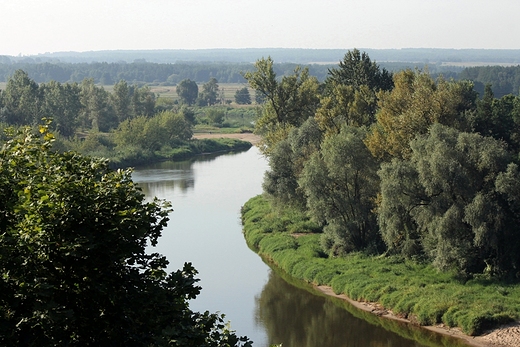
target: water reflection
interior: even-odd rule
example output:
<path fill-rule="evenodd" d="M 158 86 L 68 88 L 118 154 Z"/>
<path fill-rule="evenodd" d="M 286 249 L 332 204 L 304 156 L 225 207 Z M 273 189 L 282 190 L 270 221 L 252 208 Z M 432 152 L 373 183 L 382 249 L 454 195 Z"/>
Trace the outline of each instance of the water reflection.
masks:
<path fill-rule="evenodd" d="M 454 347 L 468 346 L 464 341 L 447 336 L 440 335 L 415 326 L 392 320 L 380 318 L 370 313 L 356 309 L 344 301 L 311 293 L 305 289 L 299 288 L 289 283 L 272 270 L 269 279 L 260 295 L 256 297 L 255 318 L 257 324 L 264 327 L 267 333 L 269 344 L 276 344 L 282 343 L 284 347 L 401 347 L 437 346 Z"/>
<path fill-rule="evenodd" d="M 182 194 L 187 194 L 189 190 L 195 188 L 195 173 L 192 165 L 198 162 L 210 162 L 216 159 L 217 155 L 204 155 L 191 160 L 179 161 L 167 161 L 151 164 L 140 168 L 136 168 L 132 176 L 133 180 L 138 183 L 146 196 L 162 196 L 175 189 L 179 189 Z"/>

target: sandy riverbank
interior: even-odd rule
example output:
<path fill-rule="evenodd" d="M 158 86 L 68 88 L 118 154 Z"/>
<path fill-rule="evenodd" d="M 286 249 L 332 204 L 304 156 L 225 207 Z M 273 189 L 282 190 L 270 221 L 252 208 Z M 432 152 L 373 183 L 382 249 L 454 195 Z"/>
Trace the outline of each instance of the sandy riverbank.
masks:
<path fill-rule="evenodd" d="M 250 133 L 233 133 L 229 134 L 215 133 L 197 133 L 193 135 L 193 138 L 197 139 L 216 138 L 233 138 L 241 140 L 250 142 L 254 145 L 258 144 L 261 138 L 260 136 Z"/>

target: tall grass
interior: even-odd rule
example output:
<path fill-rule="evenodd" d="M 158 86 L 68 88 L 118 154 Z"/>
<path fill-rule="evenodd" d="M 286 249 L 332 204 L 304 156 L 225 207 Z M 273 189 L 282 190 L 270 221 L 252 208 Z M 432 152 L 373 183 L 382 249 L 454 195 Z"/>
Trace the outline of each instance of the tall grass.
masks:
<path fill-rule="evenodd" d="M 360 253 L 354 253 L 344 257 L 328 257 L 320 247 L 320 236 L 303 215 L 298 216 L 295 212 L 271 208 L 269 201 L 264 196 L 257 196 L 246 203 L 241 211 L 246 241 L 250 247 L 289 275 L 314 285 L 330 285 L 336 294 L 344 294 L 354 300 L 377 302 L 395 314 L 421 325 L 432 325 L 442 323 L 450 327 L 458 327 L 467 335 L 479 335 L 489 328 L 512 321 L 520 319 L 520 283 L 507 283 L 487 278 L 474 278 L 468 281 L 461 281 L 454 272 L 440 272 L 429 265 L 395 256 L 371 256 Z M 294 232 L 305 232 L 295 237 Z M 295 225 L 301 226 L 303 230 L 298 230 Z"/>

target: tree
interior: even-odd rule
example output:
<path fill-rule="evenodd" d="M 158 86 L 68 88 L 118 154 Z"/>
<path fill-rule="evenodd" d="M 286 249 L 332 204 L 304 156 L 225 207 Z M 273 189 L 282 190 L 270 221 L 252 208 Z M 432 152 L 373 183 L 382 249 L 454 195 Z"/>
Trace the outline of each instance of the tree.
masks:
<path fill-rule="evenodd" d="M 160 119 L 160 126 L 165 129 L 169 142 L 171 143 L 178 140 L 185 141 L 190 139 L 193 135 L 193 125 L 186 117 L 182 112 L 176 113 L 169 111 L 164 111 L 156 116 Z"/>
<path fill-rule="evenodd" d="M 80 117 L 83 127 L 92 128 L 98 131 L 107 132 L 118 126 L 117 118 L 110 100 L 110 95 L 104 88 L 95 86 L 93 79 L 84 79 L 81 84 L 80 101 L 81 99 L 83 113 Z"/>
<path fill-rule="evenodd" d="M 368 87 L 369 89 L 377 91 L 381 90 L 388 91 L 393 88 L 392 74 L 385 69 L 380 69 L 376 62 L 372 62 L 368 55 L 364 52 L 362 53 L 357 49 L 355 49 L 346 53 L 343 60 L 339 62 L 339 67 L 335 68 L 329 69 L 329 76 L 327 77 L 326 84 L 330 84 L 332 82 L 347 86 L 352 86 L 355 90 L 364 85 Z"/>
<path fill-rule="evenodd" d="M 119 123 L 131 117 L 131 110 L 130 106 L 131 102 L 130 95 L 130 89 L 126 81 L 121 80 L 114 85 L 112 95 L 112 102 L 114 106 L 114 110 L 117 117 Z"/>
<path fill-rule="evenodd" d="M 184 79 L 177 85 L 176 90 L 177 95 L 189 106 L 193 105 L 197 99 L 198 95 L 198 88 L 197 83 L 189 79 Z"/>
<path fill-rule="evenodd" d="M 219 88 L 217 79 L 216 79 L 212 77 L 209 81 L 202 86 L 202 91 L 199 96 L 199 100 L 201 101 L 200 106 L 211 106 L 215 104 L 216 104 L 218 96 Z"/>
<path fill-rule="evenodd" d="M 36 124 L 40 119 L 41 94 L 37 83 L 29 78 L 28 74 L 22 70 L 16 70 L 14 74 L 8 80 L 5 89 L 1 94 L 3 107 L 0 113 L 1 120 L 9 124 L 20 125 Z"/>
<path fill-rule="evenodd" d="M 395 87 L 390 91 L 379 93 L 379 110 L 376 116 L 377 120 L 366 140 L 367 146 L 375 156 L 389 160 L 394 157 L 407 158 L 411 154 L 409 144 L 417 135 L 426 134 L 433 123 L 439 123 L 462 130 L 469 129 L 467 114 L 475 109 L 476 95 L 473 89 L 473 84 L 466 81 L 447 81 L 441 78 L 436 81 L 426 72 L 406 70 L 393 75 Z"/>
<path fill-rule="evenodd" d="M 52 120 L 51 126 L 58 131 L 60 135 L 67 137 L 73 136 L 79 123 L 79 115 L 82 111 L 82 106 L 80 98 L 80 88 L 77 83 L 69 84 L 62 84 L 55 81 L 48 82 L 50 83 L 40 85 L 42 96 L 41 115 Z"/>
<path fill-rule="evenodd" d="M 235 102 L 238 104 L 242 105 L 247 104 L 251 104 L 251 97 L 249 91 L 247 87 L 242 87 L 244 88 L 238 89 L 235 93 Z"/>
<path fill-rule="evenodd" d="M 308 69 L 297 67 L 292 75 L 283 77 L 279 82 L 273 68 L 273 60 L 269 57 L 265 59 L 258 60 L 255 64 L 256 71 L 244 73 L 244 77 L 255 91 L 255 93 L 259 93 L 265 97 L 265 103 L 262 111 L 262 115 L 255 125 L 255 131 L 263 136 L 261 147 L 264 154 L 269 154 L 277 143 L 287 137 L 293 127 L 298 127 L 310 117 L 314 115 L 319 102 L 318 91 L 319 84 L 316 78 L 309 76 Z"/>
<path fill-rule="evenodd" d="M 411 142 L 411 155 L 409 161 L 395 160 L 382 166 L 380 173 L 381 181 L 381 203 L 379 207 L 379 224 L 383 238 L 390 249 L 409 255 L 422 253 L 440 269 L 454 267 L 462 272 L 477 272 L 504 273 L 510 271 L 516 272 L 519 265 L 520 242 L 516 224 L 519 220 L 517 199 L 519 172 L 503 142 L 474 133 L 467 133 L 435 123 L 428 134 L 420 136 Z"/>
<path fill-rule="evenodd" d="M 168 219 L 169 205 L 157 200 L 146 202 L 144 195 L 132 181 L 130 170 L 110 170 L 105 160 L 89 158 L 68 152 L 62 154 L 50 152 L 52 137 L 42 125 L 43 139 L 35 137 L 28 128 L 5 143 L 0 152 L 0 193 L 4 198 L 0 203 L 0 303 L 2 310 L 0 317 L 0 344 L 14 346 L 30 345 L 49 346 L 113 346 L 232 346 L 250 343 L 226 329 L 221 316 L 207 312 L 199 313 L 190 310 L 188 302 L 199 294 L 201 288 L 196 285 L 196 270 L 189 264 L 185 264 L 182 270 L 167 274 L 165 270 L 168 262 L 163 255 L 147 252 L 147 246 L 155 246 Z"/>
<path fill-rule="evenodd" d="M 225 117 L 225 113 L 224 110 L 222 110 L 215 108 L 210 108 L 206 109 L 206 115 L 210 121 L 212 125 L 221 126 L 223 122 Z"/>
<path fill-rule="evenodd" d="M 351 86 L 344 85 L 334 82 L 330 82 L 328 93 L 322 96 L 320 102 L 320 106 L 316 112 L 315 117 L 322 130 L 329 134 L 338 134 L 343 126 L 367 126 L 371 125 L 374 120 L 375 107 L 377 102 L 375 92 L 369 89 L 366 85 L 362 85 L 357 89 Z"/>
<path fill-rule="evenodd" d="M 322 138 L 322 134 L 315 120 L 311 117 L 298 128 L 294 128 L 289 135 L 287 139 L 281 141 L 276 145 L 269 158 L 269 165 L 270 169 L 266 172 L 264 177 L 263 188 L 266 193 L 275 198 L 275 201 L 284 205 L 291 205 L 303 209 L 306 207 L 306 199 L 303 191 L 298 184 L 298 180 L 306 163 L 313 154 L 319 150 Z"/>
<path fill-rule="evenodd" d="M 345 126 L 338 134 L 327 137 L 322 144 L 320 152 L 315 152 L 305 165 L 298 182 L 307 197 L 308 212 L 316 221 L 325 225 L 322 240 L 322 246 L 333 255 L 341 255 L 349 252 L 370 249 L 376 252 L 379 242 L 379 238 L 376 218 L 373 212 L 379 187 L 379 179 L 377 175 L 379 164 L 372 156 L 363 142 L 365 129 Z"/>
<path fill-rule="evenodd" d="M 134 116 L 141 116 L 152 117 L 155 112 L 155 93 L 151 92 L 150 87 L 146 86 L 140 88 L 134 85 L 131 89 L 131 109 Z"/>

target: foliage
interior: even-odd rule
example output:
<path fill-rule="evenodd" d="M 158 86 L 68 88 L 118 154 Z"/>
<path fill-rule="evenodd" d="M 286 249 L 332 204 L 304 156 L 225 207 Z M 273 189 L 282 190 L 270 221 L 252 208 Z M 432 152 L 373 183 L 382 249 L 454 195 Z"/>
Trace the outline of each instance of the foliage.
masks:
<path fill-rule="evenodd" d="M 62 136 L 69 137 L 73 136 L 78 125 L 78 115 L 82 112 L 82 107 L 80 96 L 80 88 L 77 83 L 69 84 L 61 84 L 58 82 L 52 81 L 48 83 L 40 85 L 40 89 L 42 94 L 41 115 L 49 119 L 53 119 L 52 126 Z"/>
<path fill-rule="evenodd" d="M 475 109 L 476 96 L 471 83 L 463 82 L 446 81 L 441 78 L 436 83 L 427 72 L 405 70 L 394 75 L 394 81 L 395 87 L 390 91 L 379 93 L 379 110 L 377 114 L 377 121 L 366 140 L 367 144 L 374 156 L 388 160 L 393 157 L 406 158 L 410 155 L 409 143 L 415 136 L 426 133 L 432 124 L 439 123 L 463 130 L 468 128 L 466 113 Z"/>
<path fill-rule="evenodd" d="M 199 103 L 198 101 L 199 106 L 211 106 L 217 103 L 219 88 L 218 82 L 216 78 L 212 77 L 207 83 L 203 84 L 201 92 L 198 97 Z"/>
<path fill-rule="evenodd" d="M 498 273 L 516 271 L 520 265 L 517 250 L 520 246 L 515 225 L 519 216 L 515 203 L 516 185 L 507 183 L 518 179 L 516 164 L 511 163 L 511 158 L 501 142 L 478 134 L 464 133 L 435 123 L 429 134 L 418 138 L 411 143 L 412 154 L 409 162 L 394 161 L 381 167 L 382 186 L 379 216 L 381 231 L 389 247 L 406 248 L 407 242 L 413 240 L 422 246 L 427 256 L 440 268 L 455 266 L 459 271 Z"/>
<path fill-rule="evenodd" d="M 450 327 L 459 327 L 468 335 L 479 335 L 485 330 L 520 318 L 520 285 L 477 277 L 463 282 L 450 271 L 439 271 L 427 264 L 405 259 L 400 256 L 368 256 L 362 253 L 352 253 L 344 257 L 325 257 L 323 251 L 316 248 L 320 235 L 311 234 L 295 237 L 283 231 L 294 229 L 288 217 L 278 208 L 274 209 L 268 200 L 260 195 L 248 201 L 242 209 L 242 218 L 247 244 L 264 258 L 290 276 L 315 285 L 330 285 L 336 294 L 344 294 L 353 300 L 377 302 L 386 308 L 421 325 L 430 325 L 442 323 Z M 272 229 L 281 219 L 289 221 L 282 228 Z"/>
<path fill-rule="evenodd" d="M 189 106 L 193 105 L 195 102 L 198 96 L 198 88 L 197 83 L 189 79 L 184 79 L 186 80 L 183 80 L 177 85 L 176 90 L 177 95 Z"/>
<path fill-rule="evenodd" d="M 278 82 L 273 66 L 273 60 L 269 57 L 265 59 L 258 60 L 255 64 L 256 71 L 244 73 L 244 77 L 255 91 L 265 97 L 265 102 L 262 113 L 255 126 L 255 131 L 259 133 L 263 136 L 262 150 L 265 154 L 269 154 L 277 143 L 287 137 L 292 127 L 298 127 L 310 117 L 313 116 L 319 101 L 317 93 L 318 89 L 318 84 L 317 79 L 309 75 L 308 69 L 297 67 L 291 76 L 284 76 Z"/>
<path fill-rule="evenodd" d="M 249 91 L 247 87 L 242 87 L 244 88 L 238 89 L 235 93 L 235 97 L 234 95 L 235 101 L 236 103 L 241 105 L 250 104 L 252 103 L 251 98 Z"/>
<path fill-rule="evenodd" d="M 132 181 L 130 171 L 111 171 L 105 160 L 93 159 L 69 152 L 58 154 L 50 151 L 52 137 L 42 125 L 43 139 L 33 136 L 28 128 L 5 143 L 0 151 L 0 191 L 4 198 L 0 204 L 0 268 L 2 272 L 0 283 L 0 340 L 2 345 L 78 346 L 91 345 L 228 346 L 250 343 L 226 329 L 221 316 L 207 312 L 199 313 L 190 311 L 188 303 L 200 293 L 200 287 L 196 286 L 196 270 L 188 263 L 182 270 L 167 274 L 165 270 L 168 262 L 163 255 L 145 252 L 148 246 L 155 246 L 168 219 L 169 205 L 160 201 L 145 202 L 144 196 Z"/>
<path fill-rule="evenodd" d="M 0 105 L 3 105 L 0 114 L 2 122 L 15 125 L 23 125 L 34 124 L 40 120 L 39 106 L 41 102 L 41 94 L 37 84 L 28 77 L 27 73 L 21 70 L 17 70 L 14 74 L 8 81 L 5 90 L 2 92 Z"/>
<path fill-rule="evenodd" d="M 298 181 L 307 198 L 308 213 L 319 222 L 325 224 L 322 242 L 324 249 L 334 255 L 344 254 L 353 251 L 365 250 L 370 246 L 377 250 L 378 236 L 378 230 L 375 216 L 372 212 L 375 206 L 376 195 L 378 191 L 379 181 L 377 174 L 378 163 L 370 154 L 363 142 L 365 131 L 359 128 L 345 126 L 339 134 L 327 137 L 324 141 L 319 152 L 313 153 L 309 160 L 305 165 Z"/>
<path fill-rule="evenodd" d="M 312 154 L 318 151 L 322 138 L 322 134 L 313 118 L 309 118 L 300 128 L 295 128 L 286 140 L 280 141 L 275 147 L 270 156 L 269 163 L 270 169 L 265 173 L 263 187 L 264 191 L 273 197 L 280 203 L 298 206 L 303 209 L 306 204 L 306 199 L 304 195 L 304 191 L 298 186 L 298 180 L 305 164 Z"/>
<path fill-rule="evenodd" d="M 221 109 L 213 108 L 207 108 L 206 111 L 206 115 L 212 125 L 217 126 L 221 126 L 224 120 L 225 116 L 225 111 Z"/>
<path fill-rule="evenodd" d="M 361 53 L 358 49 L 354 49 L 351 51 L 349 50 L 345 55 L 342 61 L 339 62 L 338 68 L 329 69 L 329 75 L 326 81 L 327 84 L 334 82 L 341 85 L 351 86 L 355 89 L 365 86 L 372 90 L 380 90 L 387 91 L 393 88 L 392 74 L 384 68 L 381 69 L 374 61 L 373 63 L 366 52 Z"/>
<path fill-rule="evenodd" d="M 84 79 L 80 85 L 80 100 L 83 106 L 80 118 L 82 123 L 81 125 L 86 128 L 91 128 L 97 131 L 106 132 L 117 127 L 117 116 L 110 101 L 110 94 L 103 88 L 95 85 L 93 79 Z"/>
<path fill-rule="evenodd" d="M 483 97 L 477 103 L 477 110 L 470 119 L 472 130 L 486 136 L 491 136 L 496 139 L 505 141 L 513 151 L 518 151 L 520 148 L 520 134 L 518 125 L 520 122 L 520 96 L 506 95 L 499 99 L 495 98 L 490 85 L 486 85 Z"/>

